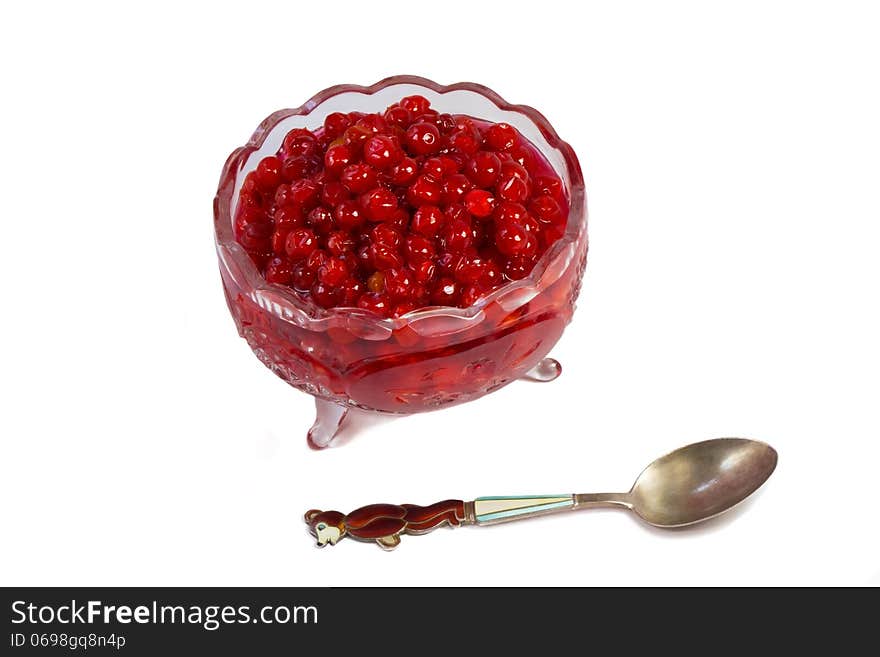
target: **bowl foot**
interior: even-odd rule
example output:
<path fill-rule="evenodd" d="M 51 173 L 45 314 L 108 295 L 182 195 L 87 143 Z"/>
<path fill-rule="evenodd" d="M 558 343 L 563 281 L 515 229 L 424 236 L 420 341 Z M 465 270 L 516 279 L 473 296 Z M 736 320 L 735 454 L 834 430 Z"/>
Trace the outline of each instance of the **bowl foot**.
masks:
<path fill-rule="evenodd" d="M 557 360 L 548 357 L 543 359 L 530 370 L 524 374 L 522 378 L 530 381 L 539 382 L 547 382 L 555 380 L 562 372 L 562 366 Z"/>
<path fill-rule="evenodd" d="M 349 411 L 348 407 L 343 405 L 315 397 L 316 409 L 316 418 L 308 433 L 307 438 L 308 445 L 313 449 L 323 449 L 328 446 L 341 427 Z"/>

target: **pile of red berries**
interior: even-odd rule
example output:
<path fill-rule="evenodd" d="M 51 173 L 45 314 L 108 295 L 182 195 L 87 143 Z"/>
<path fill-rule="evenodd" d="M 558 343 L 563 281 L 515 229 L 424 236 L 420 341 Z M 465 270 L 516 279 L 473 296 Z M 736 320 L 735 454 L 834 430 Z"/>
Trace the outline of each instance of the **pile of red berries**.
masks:
<path fill-rule="evenodd" d="M 423 96 L 409 96 L 381 113 L 334 113 L 327 116 L 322 127 L 314 131 L 298 128 L 288 132 L 277 155 L 264 158 L 242 184 L 235 222 L 235 236 L 270 282 L 289 286 L 323 307 L 360 307 L 385 316 L 398 316 L 424 306 L 468 306 L 506 281 L 526 277 L 538 259 L 564 232 L 569 207 L 563 185 L 543 156 L 513 126 L 435 112 Z"/>

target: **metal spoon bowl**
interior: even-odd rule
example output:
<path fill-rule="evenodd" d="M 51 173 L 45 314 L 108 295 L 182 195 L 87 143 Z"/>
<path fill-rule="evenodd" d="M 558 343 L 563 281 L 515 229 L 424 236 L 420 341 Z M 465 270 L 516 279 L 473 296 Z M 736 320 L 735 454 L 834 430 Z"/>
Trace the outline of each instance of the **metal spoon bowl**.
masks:
<path fill-rule="evenodd" d="M 778 458 L 777 452 L 766 443 L 740 438 L 723 438 L 695 443 L 676 450 L 656 460 L 641 473 L 627 496 L 629 508 L 645 521 L 657 527 L 679 527 L 707 520 L 737 505 L 761 486 L 774 471 Z"/>

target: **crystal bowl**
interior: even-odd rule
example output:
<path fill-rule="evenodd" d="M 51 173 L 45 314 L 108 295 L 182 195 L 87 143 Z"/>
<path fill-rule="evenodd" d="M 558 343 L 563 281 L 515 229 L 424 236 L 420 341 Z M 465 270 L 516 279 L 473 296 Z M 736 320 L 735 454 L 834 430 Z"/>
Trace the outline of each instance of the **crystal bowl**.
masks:
<path fill-rule="evenodd" d="M 586 201 L 582 171 L 572 148 L 560 139 L 544 116 L 531 107 L 509 104 L 487 87 L 469 82 L 445 86 L 417 76 L 394 76 L 367 87 L 340 84 L 320 92 L 298 108 L 276 111 L 261 123 L 248 143 L 232 152 L 224 165 L 214 203 L 215 239 L 226 300 L 240 334 L 263 363 L 292 386 L 316 397 L 317 417 L 307 436 L 311 447 L 327 447 L 352 406 L 375 412 L 403 414 L 427 411 L 476 399 L 520 378 L 542 381 L 554 380 L 562 370 L 558 362 L 546 357 L 571 319 L 586 263 L 588 246 Z M 317 128 L 331 112 L 376 112 L 412 93 L 425 96 L 438 111 L 511 124 L 541 152 L 564 183 L 569 204 L 565 234 L 540 258 L 529 277 L 506 283 L 468 308 L 432 307 L 419 309 L 397 318 L 382 318 L 368 311 L 352 308 L 324 309 L 295 295 L 289 288 L 268 283 L 235 238 L 233 224 L 239 190 L 244 179 L 263 157 L 276 153 L 285 135 L 294 127 Z"/>

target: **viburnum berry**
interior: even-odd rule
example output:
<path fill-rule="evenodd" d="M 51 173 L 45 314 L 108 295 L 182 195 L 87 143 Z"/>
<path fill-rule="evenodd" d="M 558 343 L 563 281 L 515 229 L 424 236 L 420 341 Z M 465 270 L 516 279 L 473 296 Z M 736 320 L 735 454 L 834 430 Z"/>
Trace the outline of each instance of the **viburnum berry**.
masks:
<path fill-rule="evenodd" d="M 527 235 L 525 227 L 522 223 L 512 220 L 496 222 L 495 231 L 495 244 L 499 251 L 504 254 L 510 256 L 518 254 L 525 248 Z"/>
<path fill-rule="evenodd" d="M 335 257 L 330 257 L 324 264 L 319 267 L 317 276 L 319 281 L 324 284 L 333 287 L 339 287 L 348 277 L 349 273 L 348 268 L 343 260 Z"/>
<path fill-rule="evenodd" d="M 494 153 L 486 151 L 481 151 L 474 154 L 473 158 L 468 162 L 465 169 L 465 173 L 474 185 L 483 188 L 488 188 L 492 186 L 498 178 L 501 168 L 501 162 L 498 156 Z"/>
<path fill-rule="evenodd" d="M 377 174 L 376 170 L 368 165 L 360 163 L 361 164 L 351 164 L 343 169 L 341 175 L 340 180 L 345 188 L 350 192 L 354 194 L 359 194 L 367 191 L 375 187 L 377 182 Z"/>
<path fill-rule="evenodd" d="M 328 284 L 319 280 L 310 288 L 310 296 L 318 305 L 324 308 L 330 308 L 337 305 L 342 297 L 342 288 L 337 284 Z"/>
<path fill-rule="evenodd" d="M 442 200 L 446 204 L 458 203 L 463 201 L 467 193 L 472 190 L 474 186 L 464 174 L 456 173 L 447 178 L 443 184 Z"/>
<path fill-rule="evenodd" d="M 374 243 L 382 244 L 396 249 L 401 246 L 402 238 L 400 231 L 392 225 L 386 223 L 382 223 L 373 228 L 370 235 Z"/>
<path fill-rule="evenodd" d="M 287 259 L 280 257 L 274 257 L 267 263 L 265 277 L 268 282 L 286 285 L 290 285 L 292 281 L 294 264 Z"/>
<path fill-rule="evenodd" d="M 441 148 L 441 143 L 440 132 L 436 125 L 423 121 L 421 121 L 410 126 L 406 133 L 406 146 L 410 153 L 417 155 L 425 155 L 438 152 Z"/>
<path fill-rule="evenodd" d="M 399 163 L 392 167 L 389 177 L 389 181 L 395 185 L 407 185 L 414 181 L 418 175 L 419 169 L 417 161 L 412 158 L 407 156 L 402 158 Z"/>
<path fill-rule="evenodd" d="M 242 181 L 234 223 L 234 235 L 269 283 L 290 287 L 320 307 L 358 307 L 386 317 L 399 317 L 427 305 L 469 306 L 508 281 L 528 277 L 540 257 L 565 233 L 569 203 L 563 182 L 537 149 L 509 124 L 495 124 L 460 115 L 438 113 L 424 96 L 412 95 L 378 113 L 333 112 L 313 131 L 303 127 L 289 130 L 277 152 L 262 158 Z"/>
<path fill-rule="evenodd" d="M 391 316 L 392 307 L 387 295 L 381 292 L 368 292 L 361 295 L 357 302 L 357 307 L 371 311 L 381 316 L 386 317 Z"/>
<path fill-rule="evenodd" d="M 352 200 L 346 200 L 341 202 L 336 206 L 335 215 L 336 222 L 341 229 L 348 230 L 352 230 L 365 224 L 365 219 L 364 212 L 361 208 L 360 204 Z"/>
<path fill-rule="evenodd" d="M 294 260 L 300 260 L 306 257 L 318 248 L 317 239 L 314 232 L 308 228 L 299 228 L 291 231 L 288 235 L 285 245 L 285 250 L 288 256 Z"/>
<path fill-rule="evenodd" d="M 275 189 L 281 181 L 281 162 L 279 158 L 275 156 L 270 156 L 261 160 L 256 169 L 256 180 L 260 189 L 268 191 Z"/>
<path fill-rule="evenodd" d="M 419 206 L 425 204 L 437 204 L 442 200 L 443 186 L 435 179 L 427 175 L 421 175 L 415 181 L 407 190 L 406 197 L 409 203 L 414 206 Z"/>
<path fill-rule="evenodd" d="M 410 228 L 412 232 L 425 237 L 433 237 L 437 235 L 445 223 L 445 216 L 441 209 L 434 205 L 422 205 L 414 213 L 411 221 Z"/>
<path fill-rule="evenodd" d="M 289 230 L 294 228 L 303 226 L 304 222 L 303 212 L 300 205 L 286 205 L 277 209 L 274 216 L 274 221 L 276 230 L 283 229 Z"/>
<path fill-rule="evenodd" d="M 382 271 L 402 266 L 403 264 L 403 259 L 398 249 L 391 245 L 377 242 L 373 244 L 369 248 L 369 260 L 375 270 Z"/>
<path fill-rule="evenodd" d="M 510 149 L 516 142 L 516 130 L 508 124 L 504 123 L 498 123 L 489 127 L 485 134 L 485 141 L 487 145 L 495 150 L 500 151 Z"/>
<path fill-rule="evenodd" d="M 335 177 L 339 177 L 345 168 L 353 163 L 353 155 L 350 147 L 344 144 L 339 144 L 329 148 L 324 155 L 324 169 L 328 175 Z"/>
<path fill-rule="evenodd" d="M 384 170 L 397 164 L 403 157 L 402 149 L 388 136 L 377 135 L 370 138 L 364 143 L 363 152 L 363 158 L 366 163 L 380 170 Z"/>
<path fill-rule="evenodd" d="M 473 189 L 466 194 L 465 199 L 465 206 L 468 212 L 472 215 L 479 218 L 485 218 L 490 216 L 494 210 L 495 202 L 495 198 L 492 192 L 482 189 Z"/>
<path fill-rule="evenodd" d="M 334 217 L 330 210 L 322 206 L 314 207 L 308 214 L 307 222 L 318 235 L 327 236 L 335 227 Z"/>
<path fill-rule="evenodd" d="M 410 125 L 412 116 L 410 112 L 406 108 L 399 106 L 394 106 L 387 109 L 384 115 L 385 120 L 388 124 L 402 129 L 406 129 Z"/>
<path fill-rule="evenodd" d="M 347 115 L 339 112 L 335 112 L 328 115 L 325 119 L 323 124 L 324 128 L 324 133 L 328 136 L 334 139 L 342 135 L 351 123 Z"/>
<path fill-rule="evenodd" d="M 427 99 L 420 95 L 412 95 L 402 98 L 399 102 L 400 107 L 404 108 L 414 116 L 416 116 L 426 113 L 430 108 L 430 103 Z"/>
<path fill-rule="evenodd" d="M 380 187 L 364 194 L 361 202 L 368 219 L 375 222 L 385 221 L 391 219 L 395 214 L 398 208 L 398 201 L 396 195 L 388 189 Z"/>

